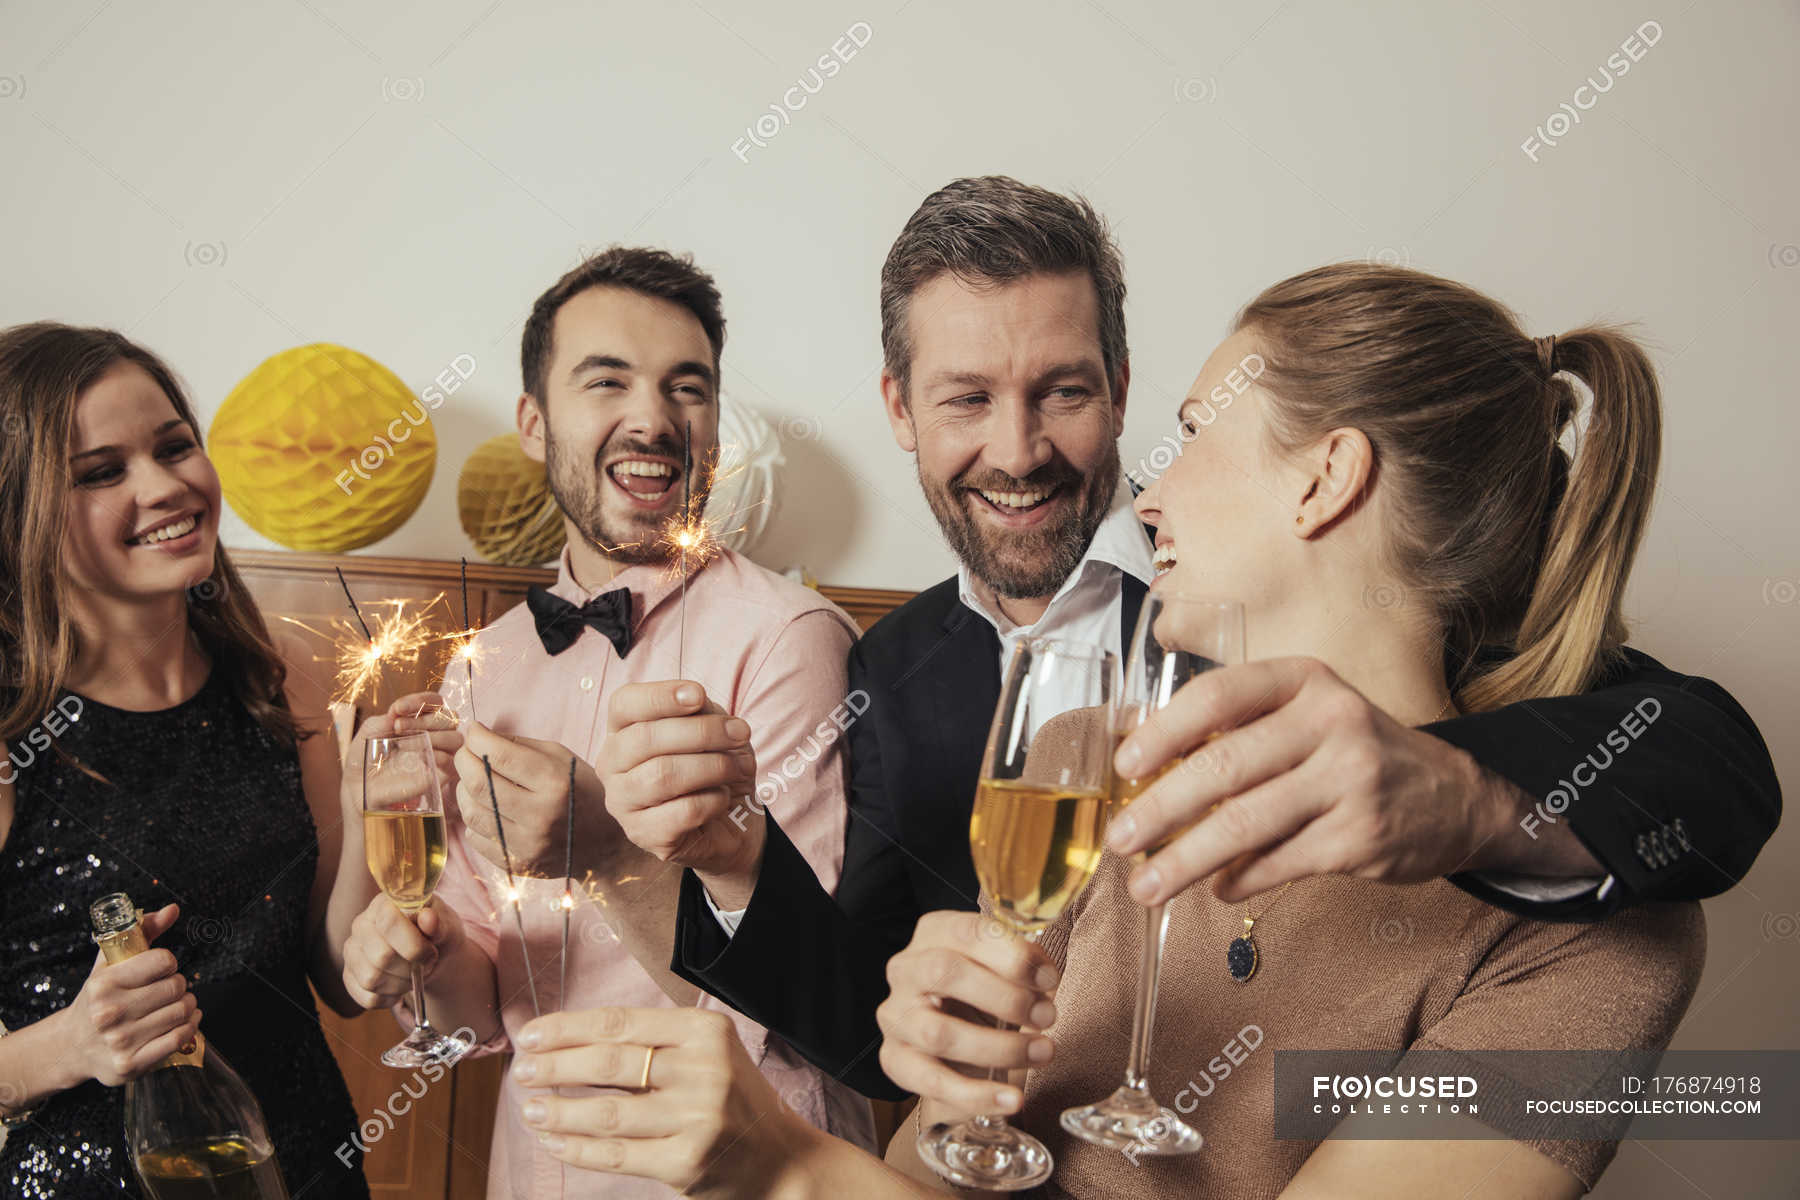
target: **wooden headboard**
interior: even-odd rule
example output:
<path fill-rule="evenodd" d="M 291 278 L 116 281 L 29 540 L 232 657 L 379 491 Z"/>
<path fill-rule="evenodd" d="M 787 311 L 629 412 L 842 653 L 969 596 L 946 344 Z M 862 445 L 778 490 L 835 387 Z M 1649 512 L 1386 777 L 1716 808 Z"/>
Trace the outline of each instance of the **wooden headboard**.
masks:
<path fill-rule="evenodd" d="M 334 622 L 351 618 L 336 572 L 340 569 L 360 606 L 401 598 L 416 606 L 443 597 L 432 611 L 432 626 L 446 635 L 462 628 L 458 561 L 234 549 L 229 554 L 272 631 L 296 633 L 311 644 L 324 681 L 328 684 L 335 656 Z M 463 1063 L 412 1105 L 370 1148 L 364 1163 L 374 1197 L 482 1200 L 487 1194 L 487 1162 L 505 1058 L 493 1057 Z M 397 1025 L 383 1012 L 345 1021 L 321 1005 L 322 1025 L 350 1088 L 359 1119 L 381 1112 L 406 1075 L 381 1066 L 378 1055 L 398 1037 Z M 468 567 L 470 621 L 478 629 L 521 601 L 530 585 L 551 583 L 557 572 L 546 568 L 518 568 L 471 562 Z M 411 667 L 387 672 L 372 692 L 357 699 L 361 712 L 376 710 L 398 696 L 435 687 L 441 679 L 450 644 L 445 641 Z M 848 612 L 863 629 L 912 596 L 912 592 L 823 586 L 819 590 Z M 341 745 L 357 722 L 357 710 L 344 704 L 339 723 Z"/>

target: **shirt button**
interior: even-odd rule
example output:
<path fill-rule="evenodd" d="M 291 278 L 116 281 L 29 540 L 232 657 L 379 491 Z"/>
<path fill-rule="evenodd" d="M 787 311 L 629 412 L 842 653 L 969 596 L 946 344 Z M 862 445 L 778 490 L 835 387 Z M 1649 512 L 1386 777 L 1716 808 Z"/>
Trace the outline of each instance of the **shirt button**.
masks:
<path fill-rule="evenodd" d="M 579 684 L 580 688 L 584 691 L 591 691 L 594 686 L 594 680 L 590 677 L 585 676 L 580 679 Z"/>

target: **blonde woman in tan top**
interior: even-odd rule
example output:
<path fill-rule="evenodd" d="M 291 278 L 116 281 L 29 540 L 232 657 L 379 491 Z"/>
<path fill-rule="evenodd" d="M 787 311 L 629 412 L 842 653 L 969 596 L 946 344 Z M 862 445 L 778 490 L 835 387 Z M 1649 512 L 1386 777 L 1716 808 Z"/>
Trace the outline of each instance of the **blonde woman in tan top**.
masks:
<path fill-rule="evenodd" d="M 1330 671 L 1404 725 L 1587 687 L 1625 639 L 1619 601 L 1650 504 L 1659 450 L 1659 400 L 1650 364 L 1636 344 L 1610 328 L 1532 340 L 1503 307 L 1465 287 L 1417 272 L 1350 264 L 1310 271 L 1264 291 L 1208 360 L 1179 411 L 1183 451 L 1136 505 L 1158 534 L 1159 591 L 1235 596 L 1245 603 L 1249 664 L 1196 682 L 1140 744 L 1142 775 L 1187 752 L 1193 769 L 1221 773 L 1264 732 L 1252 720 L 1200 749 L 1225 690 L 1250 686 L 1274 695 Z M 1126 1058 L 1143 913 L 1126 894 L 1127 862 L 1111 854 L 1071 919 L 1044 939 L 1060 988 L 1034 986 L 1045 957 L 972 934 L 971 914 L 931 914 L 889 968 L 894 990 L 880 1012 L 887 1074 L 923 1095 L 922 1121 L 1000 1106 L 1056 1156 L 1049 1195 L 1242 1197 L 1575 1196 L 1595 1184 L 1616 1143 L 1559 1140 L 1553 1119 L 1520 1140 L 1275 1140 L 1273 1070 L 1276 1050 L 1660 1049 L 1668 1044 L 1691 998 L 1704 958 L 1704 924 L 1697 904 L 1643 904 L 1596 925 L 1542 924 L 1488 906 L 1444 880 L 1402 886 L 1327 872 L 1231 904 L 1219 899 L 1272 866 L 1242 863 L 1172 901 L 1152 1070 L 1158 1094 L 1206 1137 L 1193 1157 L 1125 1156 L 1064 1134 L 1058 1113 L 1108 1094 Z M 1207 838 L 1206 823 L 1250 823 L 1282 841 L 1304 820 L 1305 764 L 1277 783 L 1230 797 L 1185 839 Z M 1115 848 L 1152 847 L 1206 813 L 1185 808 L 1168 776 L 1116 822 Z M 937 1000 L 949 971 L 993 1013 L 1048 1033 L 1004 1033 L 958 1018 Z M 1567 374 L 1593 391 L 1592 414 L 1572 462 L 1559 445 L 1577 406 Z M 1226 948 L 1252 916 L 1259 966 L 1244 982 L 1227 969 Z M 936 1182 L 913 1154 L 914 1121 L 892 1141 L 888 1160 L 919 1181 Z M 1022 1091 L 988 1083 L 967 1066 L 1031 1066 Z M 1516 652 L 1502 662 L 1476 661 L 1476 648 L 1499 642 Z M 1225 386 L 1234 371 L 1257 378 L 1246 392 Z M 1443 797 L 1447 821 L 1461 817 L 1457 796 Z"/>

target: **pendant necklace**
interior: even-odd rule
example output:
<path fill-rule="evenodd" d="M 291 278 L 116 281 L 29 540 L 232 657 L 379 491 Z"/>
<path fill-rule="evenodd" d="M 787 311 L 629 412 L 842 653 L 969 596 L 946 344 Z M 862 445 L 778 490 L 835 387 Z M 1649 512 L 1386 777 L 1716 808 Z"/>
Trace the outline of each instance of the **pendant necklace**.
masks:
<path fill-rule="evenodd" d="M 1257 917 L 1248 914 L 1248 901 L 1245 903 L 1244 932 L 1229 943 L 1226 953 L 1226 961 L 1231 977 L 1242 984 L 1252 978 L 1258 969 L 1260 958 L 1257 945 L 1252 936 L 1252 930 L 1256 920 L 1267 913 L 1281 898 L 1294 881 L 1290 880 Z"/>

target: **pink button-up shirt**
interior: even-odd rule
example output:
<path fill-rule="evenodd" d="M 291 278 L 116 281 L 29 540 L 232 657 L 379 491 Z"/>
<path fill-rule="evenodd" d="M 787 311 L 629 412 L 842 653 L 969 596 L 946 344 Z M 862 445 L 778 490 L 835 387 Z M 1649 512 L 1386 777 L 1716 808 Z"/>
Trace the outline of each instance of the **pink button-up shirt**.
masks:
<path fill-rule="evenodd" d="M 726 551 L 688 579 L 683 677 L 701 682 L 711 700 L 749 723 L 761 776 L 781 764 L 806 763 L 805 774 L 775 794 L 767 806 L 829 890 L 836 888 L 846 823 L 845 772 L 841 740 L 821 752 L 819 729 L 846 700 L 846 656 L 857 632 L 849 617 L 818 593 Z M 623 684 L 676 678 L 681 621 L 679 580 L 657 565 L 627 567 L 598 591 L 630 588 L 634 641 L 623 660 L 606 637 L 585 627 L 576 643 L 553 658 L 543 648 L 527 605 L 515 606 L 480 633 L 475 668 L 475 716 L 497 732 L 557 741 L 591 763 L 598 758 L 605 737 L 607 700 Z M 566 996 L 560 994 L 563 880 L 520 878 L 518 890 L 539 1004 L 545 1013 L 605 1006 L 665 1006 L 674 1004 L 611 932 L 601 905 L 578 890 L 570 925 Z M 496 965 L 504 1031 L 478 1050 L 502 1051 L 534 1011 L 503 871 L 467 848 L 452 804 L 449 858 L 437 892 L 462 918 L 471 939 Z M 489 1198 L 666 1197 L 676 1194 L 659 1183 L 567 1167 L 543 1152 L 518 1112 L 529 1092 L 507 1077 L 501 1095 L 489 1171 Z M 807 1063 L 786 1043 L 706 994 L 699 1005 L 732 1015 L 749 1055 L 787 1103 L 812 1124 L 872 1150 L 873 1126 L 867 1101 Z M 566 548 L 552 593 L 579 606 L 594 595 L 574 582 Z M 465 675 L 455 668 L 444 684 L 446 702 L 468 717 Z"/>

